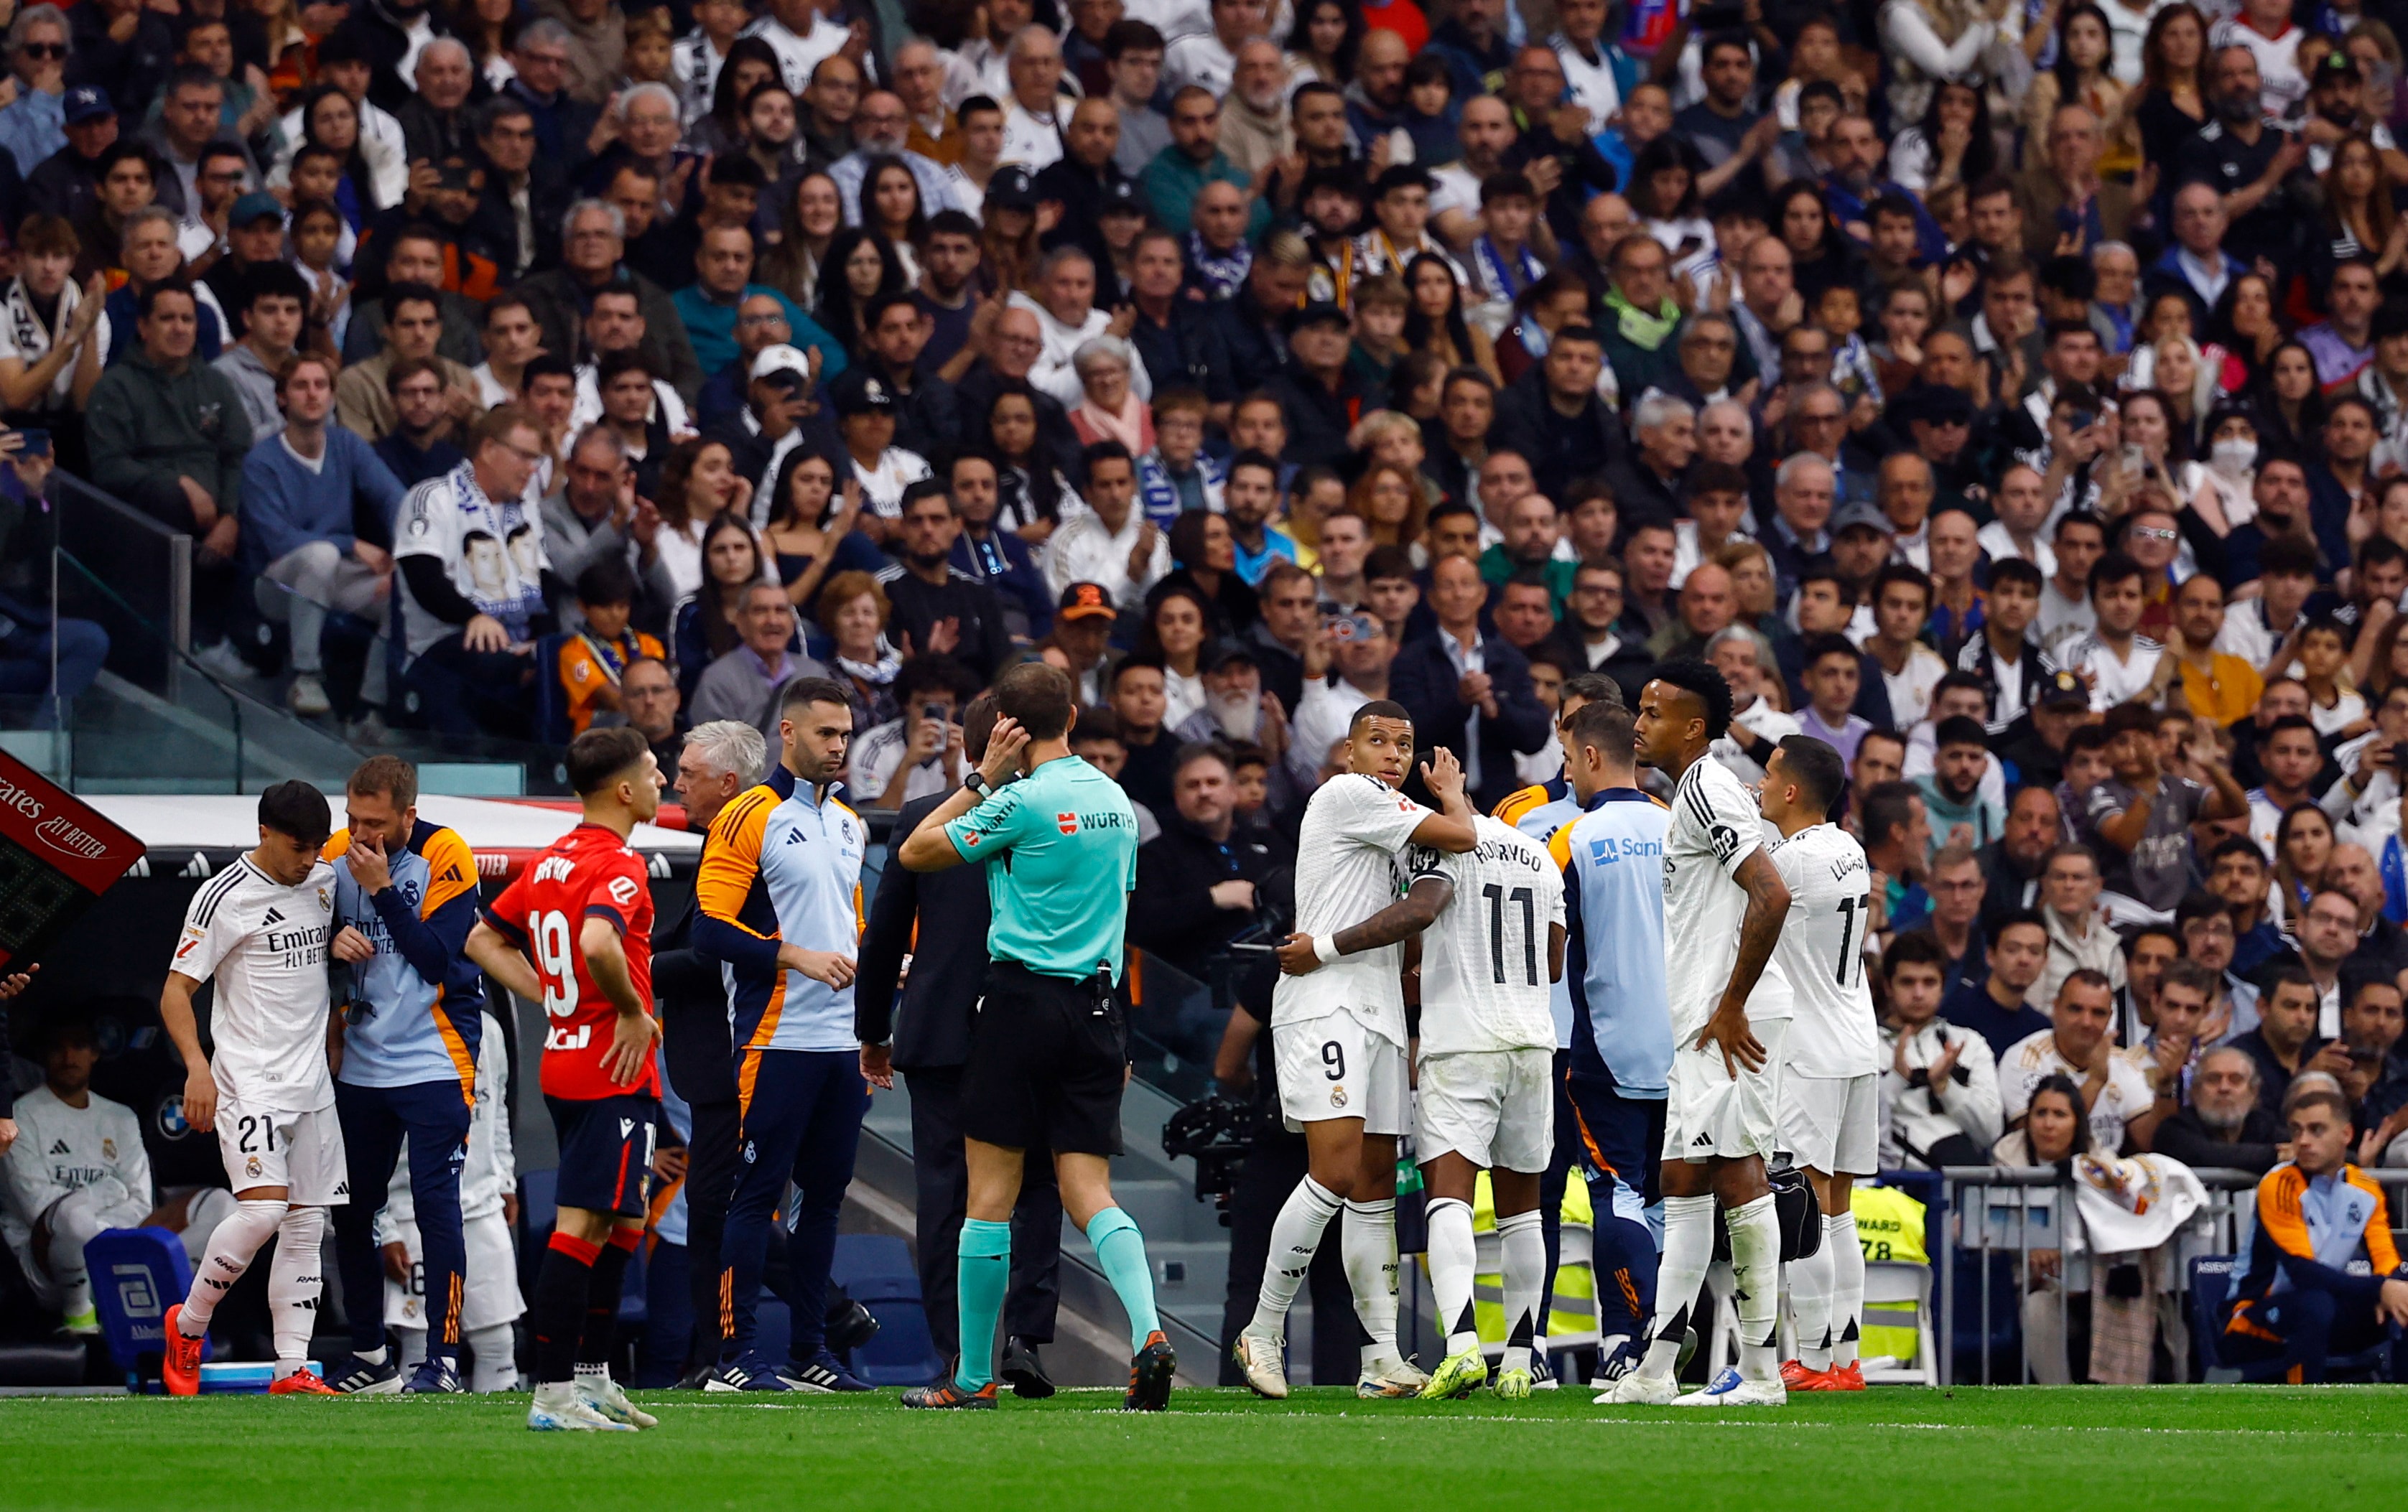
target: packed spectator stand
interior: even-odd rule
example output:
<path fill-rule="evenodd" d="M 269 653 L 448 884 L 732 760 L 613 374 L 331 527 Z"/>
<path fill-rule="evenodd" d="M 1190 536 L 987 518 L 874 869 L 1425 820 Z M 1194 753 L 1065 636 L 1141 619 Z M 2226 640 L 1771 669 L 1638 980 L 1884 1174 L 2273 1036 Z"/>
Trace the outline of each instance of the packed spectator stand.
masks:
<path fill-rule="evenodd" d="M 2408 81 L 2401 6 L 2168 0 L 1641 0 L 770 2 L 92 0 L 1 7 L 11 74 L 0 86 L 0 727 L 63 729 L 163 657 L 360 752 L 544 753 L 596 722 L 635 724 L 670 772 L 690 727 L 735 720 L 777 744 L 781 690 L 824 675 L 853 696 L 852 803 L 882 815 L 960 784 L 964 707 L 1007 666 L 1041 657 L 1078 684 L 1077 748 L 1137 802 L 1142 836 L 1130 943 L 1210 1001 L 1155 1024 L 1156 1049 L 1251 1098 L 1242 1018 L 1269 1011 L 1259 941 L 1284 932 L 1297 826 L 1357 706 L 1392 698 L 1460 762 L 1482 811 L 1562 772 L 1555 721 L 1568 680 L 1602 675 L 1632 704 L 1659 661 L 1696 655 L 1724 672 L 1737 710 L 1715 756 L 1749 783 L 1785 735 L 1827 739 L 1850 763 L 1847 819 L 1876 871 L 1867 944 L 1885 1027 L 1883 1164 L 1931 1207 L 1942 1348 L 1992 1378 L 2137 1380 L 2191 1376 L 2180 1247 L 2073 1274 L 2057 1262 L 2078 1156 L 2125 1154 L 2258 1177 L 2287 1157 L 2285 1091 L 2329 1080 L 2352 1106 L 2358 1165 L 2408 1168 Z M 175 624 L 125 598 L 180 563 Z M 113 580 L 118 616 L 78 608 Z"/>

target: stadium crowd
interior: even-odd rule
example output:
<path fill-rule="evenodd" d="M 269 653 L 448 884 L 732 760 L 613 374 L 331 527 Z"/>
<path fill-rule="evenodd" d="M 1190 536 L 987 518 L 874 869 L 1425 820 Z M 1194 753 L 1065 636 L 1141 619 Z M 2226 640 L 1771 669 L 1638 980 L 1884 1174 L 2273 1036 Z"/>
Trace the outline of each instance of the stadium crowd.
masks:
<path fill-rule="evenodd" d="M 1303 804 L 1338 767 L 1353 711 L 1392 698 L 1427 746 L 1453 749 L 1481 811 L 1561 777 L 1567 696 L 1636 698 L 1659 662 L 1696 655 L 1724 673 L 1737 709 L 1715 757 L 1750 783 L 1784 735 L 1814 735 L 1848 763 L 1847 823 L 1872 863 L 1885 1166 L 2054 1163 L 2088 1148 L 2263 1173 L 2287 1158 L 2286 1093 L 2329 1080 L 2353 1110 L 2357 1162 L 2408 1165 L 2408 160 L 2400 7 L 2355 0 L 1885 0 L 1605 1 L 994 0 L 883 7 L 857 0 L 504 1 L 87 0 L 13 7 L 0 116 L 0 218 L 7 229 L 0 402 L 11 428 L 48 430 L 61 466 L 192 537 L 202 661 L 371 746 L 395 729 L 532 742 L 624 722 L 681 777 L 750 785 L 798 678 L 833 678 L 854 717 L 845 782 L 856 808 L 926 813 L 973 765 L 963 713 L 1010 666 L 1042 659 L 1076 682 L 1074 749 L 1125 789 L 1141 829 L 1130 944 L 1193 974 L 1237 935 L 1283 929 Z M 46 615 L 1 598 L 0 692 L 47 685 Z M 46 467 L 15 463 L 11 556 L 28 560 Z M 29 1266 L 36 1191 L 12 1166 L 7 1237 Z M 91 678 L 100 650 L 62 621 L 61 695 Z M 89 1046 L 51 1044 L 47 1096 L 73 1099 Z M 356 677 L 329 670 L 337 623 L 378 642 Z M 1251 1082 L 1243 1026 L 1220 1048 L 1225 1084 Z M 952 1298 L 950 1234 L 926 1292 Z"/>

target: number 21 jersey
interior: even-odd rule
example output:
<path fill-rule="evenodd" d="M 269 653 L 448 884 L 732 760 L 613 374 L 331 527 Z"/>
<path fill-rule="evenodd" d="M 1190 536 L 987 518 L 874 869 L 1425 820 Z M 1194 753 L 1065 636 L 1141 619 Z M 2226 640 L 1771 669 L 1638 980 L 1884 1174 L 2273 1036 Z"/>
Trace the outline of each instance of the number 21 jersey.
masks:
<path fill-rule="evenodd" d="M 614 1082 L 603 1066 L 611 1042 L 618 1010 L 594 981 L 578 941 L 586 919 L 604 919 L 620 933 L 636 994 L 651 1012 L 651 934 L 655 912 L 642 859 L 607 827 L 581 823 L 546 850 L 490 905 L 486 918 L 528 954 L 544 984 L 547 1032 L 540 1069 L 540 1089 L 546 1096 L 585 1101 L 630 1093 L 659 1095 L 656 1062 L 632 1085 Z"/>

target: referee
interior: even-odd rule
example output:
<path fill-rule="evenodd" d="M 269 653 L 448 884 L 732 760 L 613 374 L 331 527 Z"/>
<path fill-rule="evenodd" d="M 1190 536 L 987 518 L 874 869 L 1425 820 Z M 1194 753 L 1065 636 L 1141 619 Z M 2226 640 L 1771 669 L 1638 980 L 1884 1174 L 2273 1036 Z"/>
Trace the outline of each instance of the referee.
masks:
<path fill-rule="evenodd" d="M 952 1380 L 905 1392 L 907 1408 L 994 1408 L 994 1336 L 1010 1271 L 1010 1224 L 1028 1148 L 1040 1143 L 1053 1150 L 1063 1206 L 1086 1235 L 1129 1319 L 1134 1358 L 1125 1409 L 1159 1410 L 1167 1405 L 1177 1359 L 1159 1325 L 1142 1235 L 1111 1196 L 1108 1162 L 1121 1149 L 1120 1104 L 1128 1068 L 1125 1024 L 1115 1001 L 1138 842 L 1135 810 L 1122 789 L 1068 749 L 1076 706 L 1070 678 L 1040 662 L 1009 668 L 994 688 L 999 714 L 978 768 L 914 829 L 896 855 L 907 870 L 934 873 L 966 862 L 988 863 L 991 917 L 985 993 L 976 1014 L 959 1093 L 970 1189 L 957 1252 L 961 1358 Z"/>

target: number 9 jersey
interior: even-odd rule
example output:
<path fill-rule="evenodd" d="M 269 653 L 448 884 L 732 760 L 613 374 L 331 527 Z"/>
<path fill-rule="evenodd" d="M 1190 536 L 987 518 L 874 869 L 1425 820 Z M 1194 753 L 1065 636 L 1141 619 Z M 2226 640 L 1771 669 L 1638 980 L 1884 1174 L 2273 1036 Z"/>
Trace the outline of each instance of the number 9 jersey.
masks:
<path fill-rule="evenodd" d="M 642 1076 L 633 1084 L 614 1083 L 604 1067 L 618 1009 L 595 983 L 578 941 L 586 919 L 603 919 L 620 933 L 636 994 L 651 1012 L 651 936 L 655 912 L 643 861 L 614 831 L 583 822 L 549 848 L 486 908 L 486 919 L 531 959 L 544 985 L 547 1030 L 540 1069 L 540 1090 L 547 1097 L 589 1100 L 627 1094 L 660 1095 L 656 1056 L 650 1058 Z"/>

